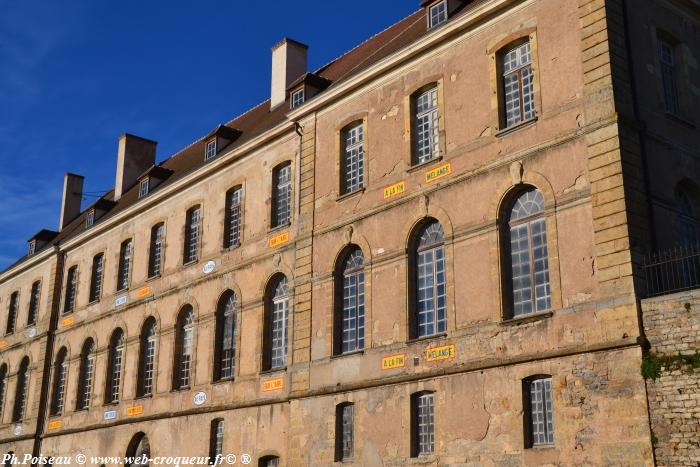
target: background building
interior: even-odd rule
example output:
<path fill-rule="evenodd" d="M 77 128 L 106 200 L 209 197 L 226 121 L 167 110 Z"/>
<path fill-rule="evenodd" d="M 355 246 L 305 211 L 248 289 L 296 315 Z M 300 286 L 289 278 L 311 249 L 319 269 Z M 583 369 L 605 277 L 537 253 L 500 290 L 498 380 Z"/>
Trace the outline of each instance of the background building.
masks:
<path fill-rule="evenodd" d="M 692 354 L 699 348 L 696 295 L 665 297 L 698 286 L 700 171 L 697 129 L 700 81 L 697 67 L 700 8 L 690 1 L 575 0 L 424 1 L 420 9 L 319 70 L 307 71 L 307 46 L 286 38 L 272 49 L 271 99 L 213 131 L 163 163 L 156 164 L 156 142 L 128 134 L 120 136 L 115 189 L 81 212 L 82 177 L 66 174 L 59 232 L 42 231 L 29 241 L 29 254 L 0 275 L 0 303 L 8 321 L 0 355 L 3 452 L 87 456 L 251 454 L 260 465 L 398 464 L 569 465 L 654 465 L 654 442 L 674 443 L 674 427 L 652 434 L 656 417 L 641 370 L 649 334 L 658 353 L 673 336 L 643 319 L 646 312 L 666 306 L 687 311 L 665 328 L 690 330 L 672 350 Z M 657 449 L 658 464 L 697 463 L 699 450 L 690 448 L 677 459 Z M 697 372 L 689 361 L 675 362 L 688 370 L 687 391 L 697 396 Z M 680 248 L 661 265 L 651 253 Z"/>

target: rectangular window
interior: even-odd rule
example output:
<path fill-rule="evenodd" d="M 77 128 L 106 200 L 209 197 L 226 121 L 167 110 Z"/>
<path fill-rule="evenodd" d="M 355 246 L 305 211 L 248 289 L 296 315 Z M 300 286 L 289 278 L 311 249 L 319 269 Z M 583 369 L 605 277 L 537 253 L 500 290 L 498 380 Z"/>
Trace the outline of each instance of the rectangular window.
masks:
<path fill-rule="evenodd" d="M 200 235 L 200 226 L 201 214 L 199 205 L 187 210 L 186 218 L 185 235 L 184 256 L 183 260 L 184 264 L 196 261 L 198 258 L 199 243 Z"/>
<path fill-rule="evenodd" d="M 90 294 L 89 301 L 94 302 L 100 299 L 102 291 L 102 287 L 104 266 L 104 254 L 101 253 L 94 256 L 92 266 L 92 272 L 90 290 Z"/>
<path fill-rule="evenodd" d="M 213 421 L 211 426 L 210 441 L 210 463 L 211 461 L 213 466 L 215 461 L 218 461 L 217 457 L 223 455 L 224 426 L 224 422 L 221 418 Z"/>
<path fill-rule="evenodd" d="M 272 220 L 271 227 L 274 228 L 290 224 L 291 214 L 291 165 L 289 162 L 277 167 L 273 171 L 272 215 Z"/>
<path fill-rule="evenodd" d="M 524 411 L 526 415 L 526 428 L 529 433 L 527 447 L 554 445 L 553 415 L 552 392 L 552 381 L 551 377 L 543 378 L 526 381 L 524 387 L 525 398 L 524 405 Z"/>
<path fill-rule="evenodd" d="M 430 7 L 429 12 L 429 28 L 433 28 L 443 23 L 447 20 L 447 8 L 446 1 L 444 0 Z"/>
<path fill-rule="evenodd" d="M 531 50 L 530 42 L 526 42 L 506 51 L 502 56 L 504 113 L 504 121 L 507 128 L 535 118 L 534 89 Z"/>
<path fill-rule="evenodd" d="M 273 301 L 272 319 L 272 333 L 271 364 L 272 369 L 284 367 L 287 363 L 288 331 L 287 320 L 288 322 L 288 297 L 277 299 Z"/>
<path fill-rule="evenodd" d="M 665 111 L 674 115 L 679 115 L 679 99 L 676 81 L 676 46 L 665 40 L 659 39 L 659 57 L 665 105 Z"/>
<path fill-rule="evenodd" d="M 85 224 L 86 228 L 87 228 L 91 227 L 94 223 L 95 216 L 95 212 L 94 210 L 90 210 L 87 214 Z"/>
<path fill-rule="evenodd" d="M 144 396 L 152 395 L 153 387 L 154 372 L 156 344 L 156 337 L 154 333 L 146 338 L 143 360 L 143 372 L 142 376 L 143 382 L 142 392 Z"/>
<path fill-rule="evenodd" d="M 75 300 L 77 284 L 77 266 L 72 266 L 68 271 L 67 275 L 66 284 L 66 289 L 64 301 L 64 308 L 63 313 L 67 314 L 73 311 L 75 304 Z"/>
<path fill-rule="evenodd" d="M 6 334 L 11 334 L 14 332 L 17 312 L 19 301 L 19 292 L 14 292 L 11 296 L 9 301 L 8 308 L 8 314 L 6 330 Z"/>
<path fill-rule="evenodd" d="M 149 278 L 155 277 L 161 274 L 161 269 L 163 256 L 164 224 L 161 223 L 154 226 L 151 230 L 150 248 L 149 257 L 149 264 L 148 268 Z"/>
<path fill-rule="evenodd" d="M 28 316 L 27 323 L 28 326 L 35 325 L 37 321 L 40 301 L 41 286 L 41 282 L 37 281 L 32 284 L 30 299 Z"/>
<path fill-rule="evenodd" d="M 344 145 L 342 166 L 343 168 L 342 193 L 345 194 L 351 193 L 363 188 L 364 184 L 364 124 L 360 122 L 344 130 L 343 135 L 343 141 Z"/>
<path fill-rule="evenodd" d="M 35 252 L 36 248 L 36 241 L 32 241 L 28 243 L 28 256 L 32 256 Z"/>
<path fill-rule="evenodd" d="M 413 121 L 414 143 L 414 157 L 413 164 L 415 165 L 424 163 L 439 156 L 439 119 L 438 90 L 437 85 L 415 95 L 413 99 L 414 114 Z"/>
<path fill-rule="evenodd" d="M 226 199 L 224 243 L 224 248 L 233 248 L 241 244 L 242 207 L 242 188 L 238 187 L 227 192 Z"/>
<path fill-rule="evenodd" d="M 354 454 L 354 404 L 347 403 L 336 406 L 336 429 L 335 433 L 336 439 L 336 462 L 348 461 L 352 459 Z"/>
<path fill-rule="evenodd" d="M 92 381 L 94 373 L 95 356 L 94 352 L 92 352 L 85 357 L 82 378 L 82 392 L 80 395 L 80 400 L 78 404 L 78 410 L 83 410 L 89 407 L 91 399 Z"/>
<path fill-rule="evenodd" d="M 138 197 L 141 198 L 145 197 L 149 192 L 150 184 L 150 180 L 148 177 L 140 181 L 139 186 L 139 193 Z"/>
<path fill-rule="evenodd" d="M 420 393 L 412 395 L 412 415 L 411 419 L 412 425 L 412 456 L 416 457 L 433 453 L 435 440 L 434 433 L 434 393 Z"/>
<path fill-rule="evenodd" d="M 121 243 L 118 269 L 117 286 L 118 291 L 124 290 L 129 287 L 130 273 L 132 249 L 132 240 L 127 240 Z"/>
<path fill-rule="evenodd" d="M 303 88 L 293 92 L 291 102 L 291 107 L 292 109 L 297 107 L 304 103 L 305 97 L 305 91 Z"/>
<path fill-rule="evenodd" d="M 206 148 L 205 160 L 209 160 L 215 157 L 217 149 L 216 144 L 216 139 L 213 139 L 207 143 Z"/>

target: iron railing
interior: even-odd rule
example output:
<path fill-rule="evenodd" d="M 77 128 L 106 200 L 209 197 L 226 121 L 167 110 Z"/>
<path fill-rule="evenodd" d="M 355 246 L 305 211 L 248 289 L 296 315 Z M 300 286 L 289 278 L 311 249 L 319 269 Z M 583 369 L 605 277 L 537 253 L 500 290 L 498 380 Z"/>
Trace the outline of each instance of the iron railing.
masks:
<path fill-rule="evenodd" d="M 651 297 L 688 290 L 700 287 L 700 245 L 685 245 L 664 251 L 652 253 L 646 256 L 644 262 L 644 267 L 646 282 L 646 296 Z"/>

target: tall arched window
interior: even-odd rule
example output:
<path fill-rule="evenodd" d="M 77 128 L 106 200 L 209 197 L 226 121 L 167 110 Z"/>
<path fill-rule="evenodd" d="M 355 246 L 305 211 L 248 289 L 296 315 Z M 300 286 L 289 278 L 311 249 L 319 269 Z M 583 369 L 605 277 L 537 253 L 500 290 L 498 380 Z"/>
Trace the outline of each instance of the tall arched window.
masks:
<path fill-rule="evenodd" d="M 94 341 L 90 338 L 88 338 L 83 345 L 81 353 L 80 376 L 78 389 L 76 410 L 84 410 L 89 408 L 91 399 L 93 378 L 94 380 L 95 360 L 96 356 L 95 351 L 95 346 Z"/>
<path fill-rule="evenodd" d="M 446 289 L 444 235 L 442 224 L 432 219 L 423 223 L 413 234 L 412 249 L 409 255 L 409 267 L 412 277 L 409 283 L 412 289 L 411 310 L 409 322 L 411 330 L 411 338 L 420 338 L 447 332 L 446 307 Z"/>
<path fill-rule="evenodd" d="M 7 364 L 3 363 L 0 367 L 0 420 L 2 420 L 2 416 L 4 412 L 4 406 L 6 397 L 7 387 L 7 379 L 8 369 Z"/>
<path fill-rule="evenodd" d="M 275 369 L 285 367 L 287 363 L 288 331 L 288 321 L 290 293 L 287 278 L 280 274 L 271 280 L 266 290 L 265 303 L 264 335 L 263 352 L 263 370 Z"/>
<path fill-rule="evenodd" d="M 17 375 L 16 391 L 15 396 L 15 400 L 12 421 L 15 422 L 19 422 L 24 418 L 28 392 L 29 378 L 29 358 L 25 356 L 21 362 Z"/>
<path fill-rule="evenodd" d="M 214 372 L 214 380 L 217 381 L 233 378 L 235 374 L 236 332 L 236 313 L 238 308 L 237 297 L 232 291 L 226 291 L 219 300 L 216 318 L 216 334 Z"/>
<path fill-rule="evenodd" d="M 191 305 L 185 305 L 181 310 L 178 317 L 176 330 L 175 355 L 173 377 L 173 389 L 182 389 L 189 388 L 191 384 L 194 346 L 194 313 Z"/>
<path fill-rule="evenodd" d="M 694 246 L 700 243 L 700 215 L 698 201 L 693 195 L 693 191 L 699 190 L 692 182 L 686 180 L 678 184 L 676 191 L 677 217 L 677 235 L 678 241 L 681 246 Z"/>
<path fill-rule="evenodd" d="M 41 281 L 35 281 L 32 285 L 30 296 L 30 301 L 28 311 L 27 326 L 32 326 L 36 324 L 39 309 L 41 289 Z"/>
<path fill-rule="evenodd" d="M 152 395 L 155 370 L 156 342 L 157 338 L 156 326 L 156 322 L 153 317 L 149 317 L 143 325 L 140 337 L 139 362 L 137 389 L 137 397 L 143 397 Z"/>
<path fill-rule="evenodd" d="M 124 335 L 122 330 L 118 328 L 114 331 L 110 340 L 108 367 L 106 382 L 105 403 L 109 404 L 118 403 L 120 395 L 121 380 L 124 352 Z"/>
<path fill-rule="evenodd" d="M 544 208 L 544 198 L 541 192 L 533 187 L 529 187 L 517 194 L 508 211 L 508 223 L 503 225 L 504 233 L 504 257 L 506 278 L 505 282 L 507 317 L 512 318 L 551 310 L 551 296 L 549 274 L 546 219 Z"/>
<path fill-rule="evenodd" d="M 6 334 L 8 335 L 13 333 L 15 328 L 17 312 L 18 307 L 19 303 L 19 292 L 16 291 L 11 294 L 10 299 L 8 305 L 8 310 L 6 330 Z"/>
<path fill-rule="evenodd" d="M 50 412 L 51 416 L 60 415 L 63 411 L 68 370 L 68 366 L 67 351 L 66 347 L 62 347 L 57 354 L 57 355 L 54 365 L 54 374 L 52 398 L 51 403 Z"/>
<path fill-rule="evenodd" d="M 365 305 L 365 287 L 364 258 L 362 250 L 358 247 L 353 245 L 341 256 L 339 263 L 336 267 L 335 289 L 334 335 L 334 354 L 340 354 L 352 352 L 364 349 Z"/>
<path fill-rule="evenodd" d="M 150 459 L 151 455 L 149 440 L 143 432 L 139 432 L 133 437 L 128 446 L 126 454 L 126 458 L 130 459 L 133 461 L 124 464 L 128 467 L 135 466 L 148 466 L 151 464 L 145 459 Z"/>

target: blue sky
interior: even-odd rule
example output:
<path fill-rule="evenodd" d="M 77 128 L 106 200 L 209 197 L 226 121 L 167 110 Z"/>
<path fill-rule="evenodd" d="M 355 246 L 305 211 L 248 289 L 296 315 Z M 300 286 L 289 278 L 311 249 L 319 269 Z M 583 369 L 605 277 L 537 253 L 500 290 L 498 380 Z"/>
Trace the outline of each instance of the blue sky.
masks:
<path fill-rule="evenodd" d="M 0 0 L 0 197 L 0 271 L 26 253 L 26 240 L 42 228 L 57 230 L 63 174 L 68 171 L 86 176 L 84 192 L 101 192 L 113 187 L 118 136 L 126 131 L 158 141 L 158 161 L 163 160 L 200 137 L 220 123 L 225 122 L 269 97 L 270 47 L 286 35 L 309 45 L 309 66 L 312 71 L 419 8 L 419 0 L 356 0 L 350 3 L 319 0 L 251 2 L 215 0 L 154 2 L 127 0 L 100 3 L 93 0 L 50 1 L 42 0 L 32 2 Z"/>

